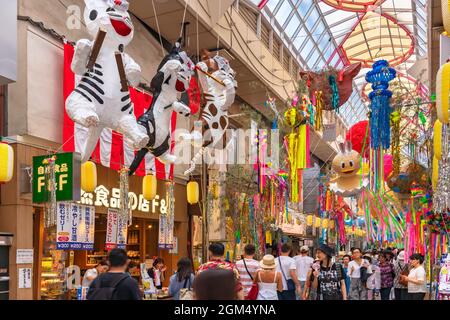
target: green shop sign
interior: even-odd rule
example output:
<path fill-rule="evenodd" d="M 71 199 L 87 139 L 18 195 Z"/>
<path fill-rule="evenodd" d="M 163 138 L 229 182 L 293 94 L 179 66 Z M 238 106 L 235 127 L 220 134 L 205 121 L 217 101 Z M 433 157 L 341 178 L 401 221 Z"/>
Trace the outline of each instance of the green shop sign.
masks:
<path fill-rule="evenodd" d="M 55 166 L 56 190 L 56 201 L 80 201 L 81 185 L 80 173 L 81 169 L 81 158 L 79 153 L 60 153 L 56 155 Z M 33 157 L 33 203 L 41 203 L 49 201 L 50 194 L 49 189 L 48 173 L 49 167 L 47 159 L 51 156 L 39 156 Z"/>

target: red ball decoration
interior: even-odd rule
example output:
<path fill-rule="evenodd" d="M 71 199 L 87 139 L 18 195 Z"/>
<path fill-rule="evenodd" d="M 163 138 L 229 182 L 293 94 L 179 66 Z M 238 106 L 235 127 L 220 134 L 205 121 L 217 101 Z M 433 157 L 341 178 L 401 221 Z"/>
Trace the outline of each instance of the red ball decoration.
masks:
<path fill-rule="evenodd" d="M 352 126 L 347 133 L 346 140 L 351 142 L 353 149 L 359 153 L 364 157 L 367 158 L 369 157 L 370 139 L 370 127 L 368 130 L 369 122 L 370 121 L 366 120 L 365 121 L 361 121 Z M 363 147 L 365 141 L 365 148 L 364 153 L 362 149 Z M 367 133 L 367 138 L 366 136 Z"/>

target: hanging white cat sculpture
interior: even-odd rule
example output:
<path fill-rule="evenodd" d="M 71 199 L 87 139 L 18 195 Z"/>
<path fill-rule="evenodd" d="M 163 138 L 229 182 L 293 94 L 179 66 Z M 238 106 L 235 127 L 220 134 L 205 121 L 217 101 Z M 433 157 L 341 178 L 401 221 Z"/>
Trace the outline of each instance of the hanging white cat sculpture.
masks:
<path fill-rule="evenodd" d="M 88 70 L 87 66 L 94 44 L 92 40 L 82 39 L 77 42 L 71 70 L 77 75 L 77 84 L 75 89 L 68 98 L 66 102 L 66 110 L 70 118 L 77 123 L 89 129 L 88 138 L 82 152 L 82 162 L 88 161 L 104 128 L 110 128 L 123 134 L 135 149 L 140 149 L 148 143 L 149 137 L 139 128 L 134 114 L 133 105 L 131 101 L 129 91 L 121 92 L 122 86 L 116 56 L 117 52 L 121 53 L 126 79 L 131 86 L 138 86 L 141 75 L 140 66 L 129 56 L 123 52 L 125 47 L 133 40 L 134 28 L 128 11 L 129 3 L 125 0 L 85 0 L 86 8 L 84 14 L 84 18 L 88 32 L 94 38 L 100 29 L 106 31 L 106 36 L 97 58 L 93 70 Z"/>
<path fill-rule="evenodd" d="M 207 147 L 211 149 L 223 149 L 219 144 L 224 143 L 223 139 L 229 124 L 228 110 L 233 103 L 235 99 L 237 83 L 235 79 L 236 74 L 230 65 L 228 60 L 216 54 L 213 54 L 204 48 L 201 55 L 202 60 L 197 64 L 198 78 L 204 93 L 206 104 L 201 115 L 202 122 L 203 146 L 198 153 L 194 155 L 193 159 L 191 160 L 189 169 L 185 171 L 185 175 L 191 175 L 195 169 L 196 164 L 203 156 L 208 151 Z M 181 139 L 195 141 L 201 139 L 195 131 L 191 134 L 184 135 Z M 224 148 L 228 149 L 230 143 Z"/>

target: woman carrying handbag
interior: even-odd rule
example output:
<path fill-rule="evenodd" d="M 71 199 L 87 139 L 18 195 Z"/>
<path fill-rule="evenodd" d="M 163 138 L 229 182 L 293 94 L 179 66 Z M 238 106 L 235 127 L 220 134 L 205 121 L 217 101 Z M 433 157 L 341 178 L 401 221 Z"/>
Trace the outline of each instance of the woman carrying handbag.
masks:
<path fill-rule="evenodd" d="M 278 292 L 281 292 L 283 289 L 282 277 L 281 273 L 276 271 L 276 266 L 275 259 L 273 255 L 267 255 L 261 260 L 260 265 L 261 269 L 257 273 L 254 280 L 254 285 L 250 291 L 248 297 L 257 295 L 255 300 L 278 300 Z"/>

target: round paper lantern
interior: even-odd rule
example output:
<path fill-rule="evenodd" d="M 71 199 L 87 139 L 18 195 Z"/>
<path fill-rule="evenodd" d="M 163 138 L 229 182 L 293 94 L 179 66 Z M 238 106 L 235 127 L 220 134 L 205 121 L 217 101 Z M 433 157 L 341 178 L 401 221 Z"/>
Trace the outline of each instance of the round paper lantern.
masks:
<path fill-rule="evenodd" d="M 313 224 L 313 217 L 312 215 L 308 215 L 306 218 L 306 222 L 307 226 L 312 226 Z"/>
<path fill-rule="evenodd" d="M 0 183 L 5 183 L 10 182 L 13 176 L 14 164 L 14 152 L 13 148 L 9 145 L 5 143 L 0 143 Z"/>
<path fill-rule="evenodd" d="M 383 162 L 384 166 L 384 178 L 386 181 L 391 173 L 392 173 L 393 169 L 393 156 L 389 154 L 386 154 L 385 153 Z"/>
<path fill-rule="evenodd" d="M 81 189 L 88 193 L 93 193 L 97 187 L 97 170 L 96 165 L 93 161 L 88 161 L 81 165 Z"/>
<path fill-rule="evenodd" d="M 435 122 L 434 127 L 433 140 L 434 156 L 435 156 L 437 160 L 442 160 L 442 122 L 440 122 L 438 118 Z"/>
<path fill-rule="evenodd" d="M 363 156 L 363 157 L 368 158 L 369 154 L 370 140 L 370 127 L 368 130 L 369 121 L 365 120 L 366 121 L 361 121 L 352 126 L 347 133 L 346 140 L 352 142 L 352 148 Z M 366 139 L 365 144 L 364 151 L 362 150 L 364 142 Z M 365 136 L 367 132 L 367 137 Z"/>
<path fill-rule="evenodd" d="M 326 219 L 326 218 L 322 220 L 322 228 L 327 229 L 329 226 L 329 219 Z"/>
<path fill-rule="evenodd" d="M 146 175 L 143 180 L 142 189 L 143 196 L 147 201 L 151 201 L 155 199 L 157 192 L 157 179 L 155 175 Z"/>
<path fill-rule="evenodd" d="M 436 82 L 436 107 L 438 119 L 444 124 L 449 124 L 449 105 L 450 83 L 450 61 L 441 67 L 438 72 Z"/>
<path fill-rule="evenodd" d="M 439 172 L 439 161 L 434 155 L 433 159 L 432 170 L 432 186 L 434 191 L 436 190 L 437 182 L 438 182 Z"/>
<path fill-rule="evenodd" d="M 192 181 L 187 184 L 187 200 L 189 204 L 193 205 L 198 203 L 199 201 L 199 185 L 197 182 L 193 181 Z"/>
<path fill-rule="evenodd" d="M 319 228 L 321 225 L 321 218 L 317 217 L 316 216 L 315 223 L 315 228 Z"/>

